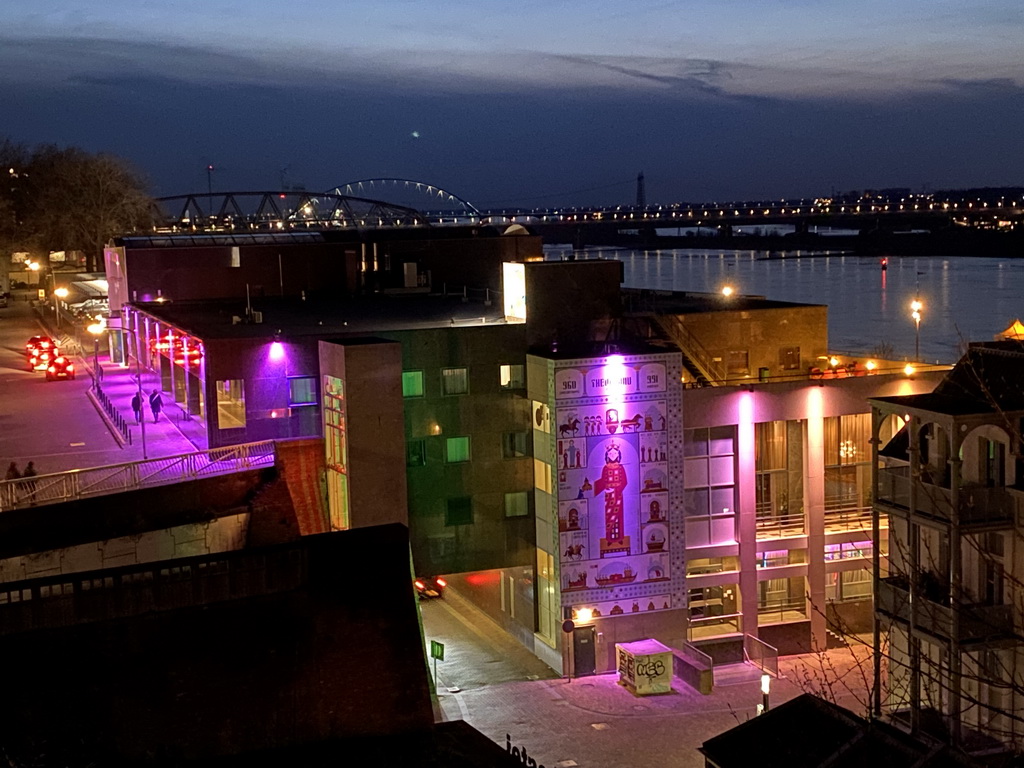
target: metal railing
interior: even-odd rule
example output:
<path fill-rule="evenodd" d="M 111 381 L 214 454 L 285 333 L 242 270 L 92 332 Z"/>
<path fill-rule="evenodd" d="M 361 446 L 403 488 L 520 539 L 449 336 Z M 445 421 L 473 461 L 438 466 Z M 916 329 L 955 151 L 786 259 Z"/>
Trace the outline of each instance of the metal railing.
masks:
<path fill-rule="evenodd" d="M 0 635 L 124 618 L 130 616 L 293 590 L 307 581 L 309 552 L 302 547 L 293 544 L 257 552 L 240 551 L 201 556 L 94 571 L 57 575 L 3 584 L 0 588 Z"/>
<path fill-rule="evenodd" d="M 204 477 L 225 474 L 273 465 L 275 458 L 275 441 L 263 441 L 218 448 L 198 452 L 84 469 L 78 469 L 26 478 L 0 481 L 0 512 L 18 508 L 58 503 L 97 496 L 177 483 Z"/>
<path fill-rule="evenodd" d="M 802 535 L 805 531 L 805 516 L 803 512 L 793 513 L 781 513 L 776 511 L 776 506 L 771 502 L 758 502 L 756 506 L 756 530 L 758 538 L 765 538 L 773 536 L 787 536 Z"/>
<path fill-rule="evenodd" d="M 120 413 L 103 390 L 101 386 L 97 383 L 94 388 L 93 392 L 97 401 L 103 409 L 108 418 L 114 427 L 128 444 L 132 445 L 132 438 L 130 429 L 128 423 Z"/>
<path fill-rule="evenodd" d="M 916 600 L 911 604 L 908 577 L 896 575 L 879 580 L 876 598 L 876 610 L 904 623 L 910 623 L 912 617 L 917 630 L 945 640 L 956 638 L 960 643 L 991 641 L 1003 641 L 1015 636 L 1014 610 L 1012 605 L 963 604 L 958 607 L 960 613 L 955 622 L 953 609 L 949 604 L 948 584 L 930 588 L 928 579 L 923 574 L 918 577 L 923 585 L 917 592 Z"/>
<path fill-rule="evenodd" d="M 750 634 L 746 633 L 743 638 L 743 648 L 745 660 L 773 677 L 778 677 L 778 649 Z"/>
<path fill-rule="evenodd" d="M 968 484 L 959 487 L 959 521 L 961 526 L 980 525 L 1013 525 L 1017 506 L 1016 500 L 1005 488 Z M 915 481 L 909 475 L 910 466 L 898 466 L 883 469 L 878 472 L 877 502 L 897 510 L 910 510 L 910 484 Z M 914 513 L 948 522 L 952 517 L 952 494 L 950 489 L 918 479 L 918 490 Z"/>
<path fill-rule="evenodd" d="M 678 317 L 671 315 L 657 315 L 657 320 L 685 354 L 712 386 L 722 385 L 727 380 L 727 372 L 724 366 L 714 358 Z"/>

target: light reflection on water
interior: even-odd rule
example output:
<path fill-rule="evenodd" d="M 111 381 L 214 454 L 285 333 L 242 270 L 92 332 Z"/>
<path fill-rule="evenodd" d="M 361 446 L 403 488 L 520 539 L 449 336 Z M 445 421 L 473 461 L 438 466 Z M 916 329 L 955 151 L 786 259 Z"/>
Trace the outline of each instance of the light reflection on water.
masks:
<path fill-rule="evenodd" d="M 965 341 L 987 341 L 1024 313 L 1024 260 L 974 257 L 889 257 L 887 271 L 881 270 L 879 257 L 839 255 L 821 256 L 797 256 L 768 260 L 764 251 L 632 250 L 590 248 L 585 253 L 587 257 L 617 258 L 624 262 L 625 286 L 666 290 L 718 292 L 728 282 L 740 293 L 761 295 L 774 300 L 829 305 L 830 350 L 865 354 L 884 342 L 891 344 L 897 357 L 914 357 L 915 330 L 909 305 L 917 292 L 924 306 L 920 331 L 921 357 L 928 361 L 955 362 Z M 558 257 L 566 248 L 548 247 L 549 257 Z"/>

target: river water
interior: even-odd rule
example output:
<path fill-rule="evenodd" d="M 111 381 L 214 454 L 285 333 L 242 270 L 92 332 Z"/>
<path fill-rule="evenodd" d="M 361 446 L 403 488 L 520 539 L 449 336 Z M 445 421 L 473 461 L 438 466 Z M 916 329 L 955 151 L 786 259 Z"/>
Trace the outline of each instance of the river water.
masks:
<path fill-rule="evenodd" d="M 616 258 L 623 261 L 626 287 L 682 291 L 718 292 L 728 283 L 739 293 L 759 295 L 775 300 L 828 305 L 830 351 L 866 354 L 887 342 L 898 359 L 915 357 L 915 325 L 909 305 L 917 294 L 924 305 L 920 327 L 920 351 L 922 360 L 950 363 L 956 361 L 966 341 L 990 340 L 1024 312 L 1024 259 L 965 257 L 888 257 L 888 269 L 882 271 L 879 257 L 782 252 L 785 258 L 768 260 L 764 251 L 736 250 L 637 250 L 588 248 L 586 257 Z M 557 258 L 566 248 L 549 248 L 549 257 Z"/>

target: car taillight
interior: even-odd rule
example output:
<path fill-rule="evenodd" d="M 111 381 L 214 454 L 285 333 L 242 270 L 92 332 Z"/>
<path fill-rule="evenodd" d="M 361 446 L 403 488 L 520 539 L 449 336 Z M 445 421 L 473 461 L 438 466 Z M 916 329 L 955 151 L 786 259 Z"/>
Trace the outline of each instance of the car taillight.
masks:
<path fill-rule="evenodd" d="M 72 364 L 68 364 L 66 368 L 67 371 L 72 372 L 74 371 L 74 365 Z"/>
<path fill-rule="evenodd" d="M 425 586 L 424 582 L 420 581 L 421 580 L 416 580 L 414 583 L 415 587 L 419 590 L 424 590 Z"/>
<path fill-rule="evenodd" d="M 56 369 L 55 366 L 51 365 L 48 369 L 48 372 L 53 373 L 57 370 Z"/>
<path fill-rule="evenodd" d="M 435 581 L 438 586 L 442 588 L 446 587 L 446 582 L 442 577 L 441 579 L 440 577 L 435 579 Z"/>

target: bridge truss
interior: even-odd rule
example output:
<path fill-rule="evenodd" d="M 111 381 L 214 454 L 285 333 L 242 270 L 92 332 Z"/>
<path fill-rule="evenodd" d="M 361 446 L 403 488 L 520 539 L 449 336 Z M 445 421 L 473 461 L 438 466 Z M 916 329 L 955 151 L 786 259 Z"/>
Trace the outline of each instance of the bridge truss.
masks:
<path fill-rule="evenodd" d="M 430 222 L 424 214 L 414 208 L 373 199 L 331 192 L 318 193 L 290 191 L 270 191 L 222 192 L 204 194 L 193 194 L 158 198 L 156 215 L 157 229 L 165 231 L 282 231 L 336 229 L 362 229 L 430 226 Z"/>
<path fill-rule="evenodd" d="M 423 211 L 425 216 L 434 224 L 475 224 L 481 222 L 481 213 L 473 204 L 455 194 L 432 184 L 407 179 L 387 178 L 377 178 L 347 182 L 332 188 L 332 193 L 340 195 L 364 195 L 389 199 L 401 198 L 402 202 Z"/>

